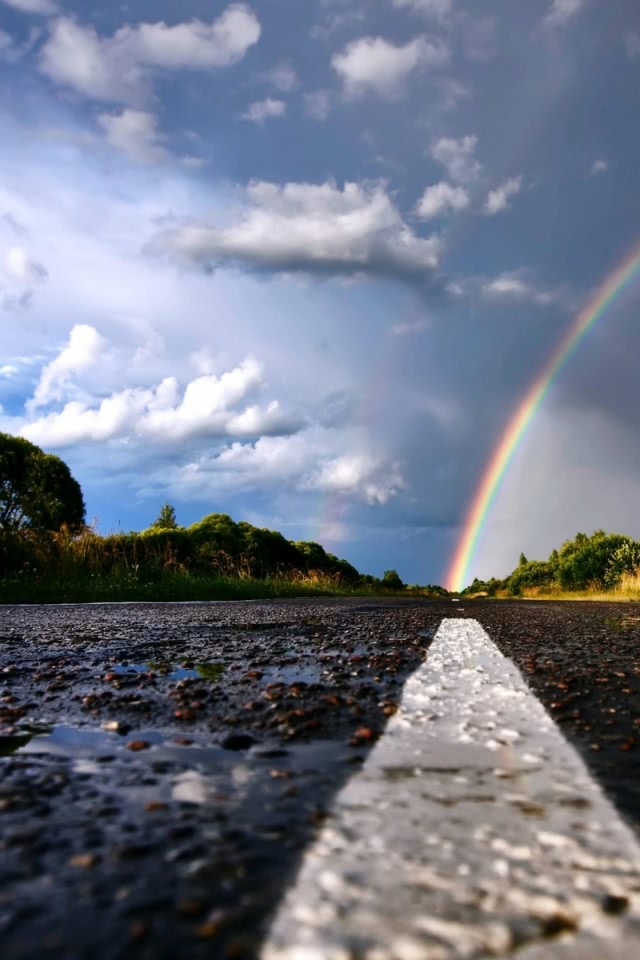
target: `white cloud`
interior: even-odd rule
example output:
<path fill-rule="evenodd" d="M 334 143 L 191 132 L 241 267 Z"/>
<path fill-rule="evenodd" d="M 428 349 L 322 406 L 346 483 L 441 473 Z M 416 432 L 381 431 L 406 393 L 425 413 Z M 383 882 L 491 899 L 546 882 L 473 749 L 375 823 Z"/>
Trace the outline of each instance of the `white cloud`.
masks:
<path fill-rule="evenodd" d="M 422 15 L 439 20 L 444 20 L 451 12 L 453 8 L 453 0 L 393 0 L 395 8 L 407 8 L 416 13 Z"/>
<path fill-rule="evenodd" d="M 430 321 L 426 319 L 421 319 L 419 320 L 396 324 L 391 327 L 389 331 L 392 334 L 396 336 L 404 336 L 418 334 L 430 329 L 431 325 Z"/>
<path fill-rule="evenodd" d="M 463 210 L 470 205 L 470 196 L 463 187 L 455 187 L 445 182 L 441 182 L 427 188 L 416 206 L 416 214 L 422 218 L 428 219 L 440 216 L 447 213 Z"/>
<path fill-rule="evenodd" d="M 137 162 L 144 163 L 160 162 L 168 156 L 167 152 L 161 144 L 163 138 L 158 129 L 158 119 L 154 114 L 131 108 L 126 108 L 119 114 L 99 114 L 98 121 L 106 135 L 106 139 L 110 146 Z"/>
<path fill-rule="evenodd" d="M 12 364 L 5 364 L 0 367 L 0 377 L 10 379 L 18 373 L 18 367 Z"/>
<path fill-rule="evenodd" d="M 584 4 L 584 0 L 552 0 L 551 6 L 542 21 L 542 25 L 550 30 L 564 25 L 580 11 Z"/>
<path fill-rule="evenodd" d="M 67 346 L 42 371 L 32 399 L 28 402 L 28 410 L 31 412 L 54 401 L 62 398 L 66 386 L 74 375 L 88 370 L 95 366 L 106 347 L 106 342 L 94 327 L 81 323 L 72 328 Z"/>
<path fill-rule="evenodd" d="M 263 407 L 246 401 L 264 388 L 263 368 L 252 358 L 247 358 L 242 364 L 218 376 L 213 374 L 203 375 L 188 383 L 182 393 L 176 377 L 165 377 L 157 386 L 128 388 L 116 391 L 100 400 L 67 402 L 61 410 L 50 412 L 24 425 L 20 432 L 27 438 L 51 448 L 126 438 L 136 438 L 161 444 L 177 443 L 195 438 L 235 436 L 262 436 L 294 433 L 305 424 L 302 420 L 284 412 L 278 401 L 272 401 Z M 104 348 L 104 340 L 90 327 L 74 327 L 68 346 L 43 371 L 33 398 L 27 405 L 28 414 L 59 399 L 72 376 L 88 369 L 96 362 Z"/>
<path fill-rule="evenodd" d="M 279 437 L 261 437 L 254 443 L 234 442 L 214 456 L 205 456 L 173 471 L 168 478 L 171 489 L 186 499 L 205 499 L 217 490 L 226 489 L 247 491 L 271 486 L 284 487 L 299 492 L 331 492 L 373 504 L 386 504 L 405 488 L 400 464 L 373 454 L 365 448 L 346 454 L 334 452 L 335 438 L 333 432 L 317 428 L 312 428 L 295 436 Z"/>
<path fill-rule="evenodd" d="M 508 179 L 495 189 L 489 192 L 485 202 L 484 210 L 487 215 L 495 215 L 510 208 L 510 199 L 520 193 L 522 186 L 522 176 L 516 176 Z"/>
<path fill-rule="evenodd" d="M 332 65 L 343 81 L 346 95 L 355 98 L 370 91 L 386 96 L 394 96 L 400 93 L 410 73 L 416 70 L 441 67 L 447 63 L 450 55 L 447 47 L 441 40 L 418 36 L 406 44 L 397 46 L 380 37 L 365 37 L 354 41 L 347 45 L 343 52 L 332 56 Z"/>
<path fill-rule="evenodd" d="M 263 76 L 267 83 L 274 89 L 283 93 L 289 92 L 294 89 L 298 82 L 296 71 L 293 68 L 288 62 L 282 62 L 272 69 L 266 72 Z"/>
<path fill-rule="evenodd" d="M 363 22 L 366 18 L 365 13 L 361 10 L 354 10 L 341 13 L 328 14 L 323 21 L 312 26 L 310 33 L 310 37 L 315 40 L 321 41 L 325 41 L 336 32 L 357 22 Z"/>
<path fill-rule="evenodd" d="M 484 283 L 481 288 L 484 295 L 494 299 L 510 299 L 534 302 L 540 305 L 548 305 L 554 298 L 554 294 L 549 291 L 540 290 L 527 280 L 525 271 L 519 270 L 501 274 L 493 279 Z"/>
<path fill-rule="evenodd" d="M 10 34 L 0 28 L 0 61 L 7 61 L 12 62 L 17 55 L 17 49 Z"/>
<path fill-rule="evenodd" d="M 57 9 L 57 5 L 51 0 L 0 0 L 7 5 L 21 12 L 28 13 L 47 15 L 53 14 Z"/>
<path fill-rule="evenodd" d="M 0 263 L 0 308 L 9 309 L 26 306 L 30 301 L 36 288 L 46 280 L 48 275 L 44 266 L 30 256 L 22 246 L 11 246 L 6 251 Z"/>
<path fill-rule="evenodd" d="M 345 183 L 343 190 L 331 181 L 321 185 L 289 183 L 282 186 L 266 182 L 254 182 L 246 189 L 247 207 L 237 222 L 225 227 L 196 223 L 160 232 L 149 245 L 149 253 L 168 254 L 209 269 L 224 264 L 275 273 L 304 273 L 325 276 L 377 275 L 412 281 L 427 280 L 438 263 L 442 243 L 438 237 L 419 238 L 404 221 L 380 182 L 369 184 Z"/>
<path fill-rule="evenodd" d="M 338 457 L 324 464 L 320 469 L 312 482 L 312 488 L 350 495 L 357 494 L 368 503 L 384 505 L 399 493 L 404 486 L 399 463 L 388 464 L 377 460 L 366 454 L 352 454 Z"/>
<path fill-rule="evenodd" d="M 68 17 L 61 17 L 53 22 L 49 36 L 40 53 L 40 69 L 51 79 L 93 99 L 122 101 L 139 100 L 147 91 L 151 70 L 208 70 L 229 66 L 239 62 L 260 37 L 261 29 L 255 14 L 245 4 L 232 4 L 211 24 L 196 20 L 171 26 L 161 22 L 122 26 L 112 37 L 101 37 L 92 26 L 83 26 Z"/>
<path fill-rule="evenodd" d="M 631 31 L 625 35 L 625 44 L 628 57 L 632 59 L 640 55 L 640 33 Z"/>
<path fill-rule="evenodd" d="M 241 118 L 259 124 L 264 123 L 267 119 L 275 117 L 283 117 L 286 113 L 286 103 L 282 100 L 270 98 L 266 98 L 265 100 L 253 102 L 241 116 Z"/>
<path fill-rule="evenodd" d="M 305 112 L 312 118 L 319 122 L 327 120 L 331 112 L 332 107 L 330 91 L 321 89 L 304 95 Z"/>
<path fill-rule="evenodd" d="M 453 138 L 441 138 L 431 146 L 431 156 L 445 167 L 450 178 L 457 183 L 465 184 L 477 179 L 482 169 L 481 165 L 474 156 L 478 141 L 477 137 L 473 135 L 468 135 L 457 139 Z"/>
<path fill-rule="evenodd" d="M 31 258 L 23 248 L 14 246 L 7 251 L 5 258 L 5 272 L 11 278 L 26 285 L 32 285 L 43 281 L 47 276 L 47 271 L 41 264 Z"/>
<path fill-rule="evenodd" d="M 607 160 L 603 158 L 599 158 L 593 163 L 590 174 L 594 176 L 607 171 L 609 165 Z"/>

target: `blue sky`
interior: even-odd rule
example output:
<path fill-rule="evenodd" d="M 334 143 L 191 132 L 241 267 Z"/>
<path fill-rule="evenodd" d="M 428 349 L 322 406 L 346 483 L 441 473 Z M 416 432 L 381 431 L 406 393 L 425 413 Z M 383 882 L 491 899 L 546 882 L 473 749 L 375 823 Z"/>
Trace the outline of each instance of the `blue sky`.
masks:
<path fill-rule="evenodd" d="M 484 0 L 261 0 L 252 4 L 197 1 L 86 5 L 52 0 L 0 0 L 0 429 L 25 436 L 69 462 L 101 531 L 143 528 L 169 499 L 184 524 L 214 510 L 320 543 L 371 573 L 394 567 L 408 582 L 441 582 L 472 492 L 513 407 L 592 290 L 640 239 L 640 14 L 636 0 Z M 542 556 L 579 529 L 610 528 L 640 537 L 638 499 L 640 403 L 637 392 L 640 287 L 637 282 L 584 343 L 558 380 L 525 438 L 487 523 L 471 574 L 506 574 L 520 555 Z"/>

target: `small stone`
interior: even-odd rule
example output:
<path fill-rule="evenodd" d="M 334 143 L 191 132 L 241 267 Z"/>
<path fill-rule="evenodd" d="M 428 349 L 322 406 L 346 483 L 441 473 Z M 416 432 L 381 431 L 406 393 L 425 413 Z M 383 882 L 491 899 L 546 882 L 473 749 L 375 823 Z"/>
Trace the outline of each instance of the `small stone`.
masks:
<path fill-rule="evenodd" d="M 168 804 L 164 802 L 156 801 L 150 801 L 144 804 L 145 811 L 150 812 L 163 811 L 168 809 Z"/>
<path fill-rule="evenodd" d="M 81 869 L 88 869 L 96 865 L 99 859 L 96 853 L 89 853 L 85 854 L 79 854 L 70 858 L 68 862 L 70 866 Z"/>
<path fill-rule="evenodd" d="M 228 734 L 221 742 L 222 749 L 236 751 L 243 751 L 248 749 L 257 742 L 251 735 L 238 733 L 239 734 Z"/>
<path fill-rule="evenodd" d="M 225 914 L 223 910 L 218 909 L 210 913 L 206 920 L 196 928 L 196 935 L 202 939 L 210 939 L 216 936 L 219 932 L 225 920 Z"/>
<path fill-rule="evenodd" d="M 203 901 L 186 897 L 182 897 L 176 905 L 176 911 L 179 913 L 190 916 L 196 916 L 202 913 L 206 909 L 206 905 Z"/>
<path fill-rule="evenodd" d="M 133 751 L 141 751 L 150 748 L 151 744 L 149 742 L 142 740 L 134 740 L 130 741 L 126 744 L 126 748 Z"/>
<path fill-rule="evenodd" d="M 603 912 L 610 915 L 620 915 L 628 909 L 629 905 L 629 901 L 627 897 L 608 894 L 604 897 L 601 904 Z"/>

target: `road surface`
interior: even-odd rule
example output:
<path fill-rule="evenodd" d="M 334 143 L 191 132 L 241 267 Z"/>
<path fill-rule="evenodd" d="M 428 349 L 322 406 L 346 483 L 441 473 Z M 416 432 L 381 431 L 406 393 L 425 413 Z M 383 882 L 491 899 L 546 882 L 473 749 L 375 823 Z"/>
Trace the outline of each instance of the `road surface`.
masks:
<path fill-rule="evenodd" d="M 335 957 L 368 956 L 377 960 L 505 955 L 548 957 L 550 942 L 567 957 L 618 956 L 635 937 L 635 845 L 640 819 L 640 696 L 640 609 L 637 605 L 329 600 L 272 603 L 7 607 L 0 609 L 0 942 L 3 958 L 173 958 L 329 955 L 327 932 L 333 930 Z M 373 873 L 394 876 L 415 850 L 423 872 L 418 901 L 421 926 L 389 944 L 372 928 L 362 944 L 326 903 L 326 927 L 292 954 L 291 918 L 310 897 L 319 847 L 345 825 L 344 812 L 368 792 L 363 814 L 389 806 L 391 813 L 364 834 L 380 837 L 377 868 L 370 850 L 370 897 L 381 894 Z M 501 655 L 512 660 L 543 705 L 526 700 L 513 743 L 504 722 L 495 736 L 487 724 L 474 727 L 474 696 L 490 698 L 505 684 Z M 576 825 L 588 835 L 582 847 L 597 859 L 598 882 L 577 899 L 573 887 L 588 884 L 579 868 L 553 874 L 542 838 L 575 835 Z M 505 798 L 536 829 L 527 842 L 490 835 L 489 847 L 463 836 L 455 821 L 478 817 L 478 828 Z M 401 749 L 471 750 L 465 761 L 417 762 L 409 787 L 387 773 L 402 724 L 414 737 Z M 482 772 L 502 768 L 479 760 L 478 750 L 511 751 L 517 783 L 499 796 L 482 779 Z M 531 872 L 549 880 L 547 893 L 524 886 L 523 902 L 488 901 L 502 889 L 513 888 L 514 847 Z M 556 736 L 541 772 L 517 770 L 529 736 L 537 736 L 550 716 L 548 736 Z M 416 690 L 437 692 L 436 663 L 447 668 L 447 709 L 415 707 Z M 579 782 L 586 806 L 541 802 L 532 795 Z M 383 833 L 403 819 L 393 800 L 417 787 L 413 832 Z M 483 905 L 474 907 L 469 892 L 489 861 L 492 867 Z M 383 895 L 391 916 L 408 915 L 401 895 L 395 905 L 388 889 Z M 337 879 L 354 864 L 336 863 L 334 849 L 325 874 Z M 446 850 L 459 873 L 447 889 Z M 592 789 L 590 774 L 606 789 L 608 800 Z M 368 885 L 359 883 L 357 904 L 366 901 Z M 480 909 L 487 924 L 472 922 L 469 912 Z M 464 859 L 460 851 L 475 843 L 479 852 Z M 553 777 L 554 762 L 570 779 Z M 340 889 L 337 904 L 355 895 Z M 475 768 L 475 786 L 464 779 Z"/>

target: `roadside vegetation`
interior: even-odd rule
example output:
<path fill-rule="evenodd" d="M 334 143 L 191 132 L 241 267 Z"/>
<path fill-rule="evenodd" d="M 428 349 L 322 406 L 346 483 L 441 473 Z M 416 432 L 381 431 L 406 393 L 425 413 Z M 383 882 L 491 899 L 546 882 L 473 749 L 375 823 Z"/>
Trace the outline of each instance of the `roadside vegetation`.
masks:
<path fill-rule="evenodd" d="M 85 523 L 85 509 L 81 491 L 64 462 L 22 439 L 0 433 L 0 603 L 149 600 L 178 600 L 249 599 L 338 595 L 366 595 L 439 596 L 448 593 L 441 587 L 406 586 L 395 570 L 387 570 L 382 578 L 361 574 L 356 568 L 310 541 L 291 542 L 277 532 L 233 520 L 225 513 L 211 513 L 188 527 L 179 526 L 173 505 L 163 504 L 153 524 L 147 530 L 103 536 Z"/>
<path fill-rule="evenodd" d="M 554 549 L 546 561 L 529 560 L 523 553 L 514 571 L 506 579 L 476 580 L 463 592 L 465 596 L 485 596 L 498 598 L 521 597 L 532 599 L 640 600 L 640 542 L 620 534 L 611 534 L 598 529 L 591 536 L 579 532 L 573 539 L 565 541 L 559 549 Z"/>

